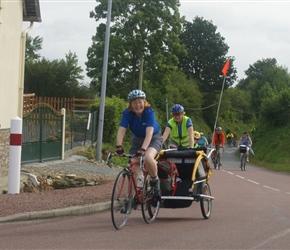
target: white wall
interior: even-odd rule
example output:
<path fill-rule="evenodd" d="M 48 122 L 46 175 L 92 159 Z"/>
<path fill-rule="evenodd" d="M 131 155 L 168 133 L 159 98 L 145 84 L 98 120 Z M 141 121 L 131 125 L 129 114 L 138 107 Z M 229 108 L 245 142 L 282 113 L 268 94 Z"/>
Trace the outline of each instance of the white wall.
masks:
<path fill-rule="evenodd" d="M 21 57 L 21 36 L 23 20 L 22 4 L 22 0 L 4 1 L 0 0 L 0 129 L 6 129 L 10 127 L 10 120 L 15 117 L 20 115 L 18 113 L 19 95 Z"/>

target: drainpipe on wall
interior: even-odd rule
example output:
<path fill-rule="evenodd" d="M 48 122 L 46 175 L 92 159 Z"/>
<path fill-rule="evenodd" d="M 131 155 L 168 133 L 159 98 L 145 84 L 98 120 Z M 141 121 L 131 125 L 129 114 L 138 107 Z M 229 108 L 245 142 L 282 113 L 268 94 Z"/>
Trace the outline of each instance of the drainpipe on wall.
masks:
<path fill-rule="evenodd" d="M 26 39 L 26 34 L 32 29 L 33 23 L 34 22 L 30 22 L 30 26 L 21 33 L 21 41 L 20 58 L 19 77 L 19 88 L 18 101 L 19 99 L 18 108 L 18 117 L 22 118 L 23 116 L 23 103 L 24 85 L 24 77 L 25 61 L 25 57 Z"/>

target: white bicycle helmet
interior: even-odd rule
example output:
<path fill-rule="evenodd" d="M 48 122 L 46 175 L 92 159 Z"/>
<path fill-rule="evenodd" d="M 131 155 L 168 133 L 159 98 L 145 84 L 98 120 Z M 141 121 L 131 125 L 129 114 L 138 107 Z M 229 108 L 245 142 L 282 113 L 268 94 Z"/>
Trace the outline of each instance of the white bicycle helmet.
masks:
<path fill-rule="evenodd" d="M 141 90 L 135 90 L 131 91 L 128 95 L 128 101 L 130 101 L 137 98 L 144 98 L 144 99 L 146 98 L 146 94 Z"/>
<path fill-rule="evenodd" d="M 214 130 L 217 131 L 221 131 L 223 129 L 220 127 L 218 127 Z"/>

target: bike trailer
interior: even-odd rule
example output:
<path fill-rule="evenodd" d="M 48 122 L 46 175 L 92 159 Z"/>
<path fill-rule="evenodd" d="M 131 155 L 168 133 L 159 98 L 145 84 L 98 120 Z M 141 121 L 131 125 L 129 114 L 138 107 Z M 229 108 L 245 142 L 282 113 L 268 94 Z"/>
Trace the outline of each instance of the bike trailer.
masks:
<path fill-rule="evenodd" d="M 164 189 L 162 183 L 163 179 L 160 178 L 160 174 L 158 174 L 161 181 L 161 185 L 162 199 L 164 199 L 163 204 L 164 208 L 180 208 L 189 207 L 192 203 L 192 201 L 197 200 L 201 198 L 200 194 L 202 193 L 202 183 L 203 183 L 209 180 L 209 176 L 211 172 L 206 156 L 203 150 L 187 149 L 180 150 L 176 149 L 167 149 L 160 152 L 157 159 L 157 165 L 164 164 L 165 160 L 171 164 L 175 164 L 178 173 L 175 174 L 173 184 L 170 189 L 168 188 Z M 158 166 L 158 172 L 160 173 L 160 166 Z"/>

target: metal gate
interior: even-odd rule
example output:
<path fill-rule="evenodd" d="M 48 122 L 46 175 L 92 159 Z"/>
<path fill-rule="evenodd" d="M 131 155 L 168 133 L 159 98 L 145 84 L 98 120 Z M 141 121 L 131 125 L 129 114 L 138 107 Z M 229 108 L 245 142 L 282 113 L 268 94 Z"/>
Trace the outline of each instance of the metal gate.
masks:
<path fill-rule="evenodd" d="M 49 160 L 61 159 L 62 141 L 61 137 L 62 131 L 63 115 L 57 114 L 55 110 L 48 105 L 43 104 L 35 108 L 28 114 L 23 117 L 22 145 L 21 163 L 36 162 L 36 161 L 41 162 Z"/>

